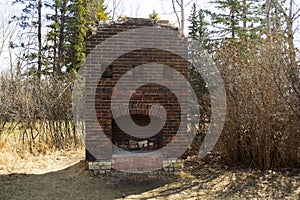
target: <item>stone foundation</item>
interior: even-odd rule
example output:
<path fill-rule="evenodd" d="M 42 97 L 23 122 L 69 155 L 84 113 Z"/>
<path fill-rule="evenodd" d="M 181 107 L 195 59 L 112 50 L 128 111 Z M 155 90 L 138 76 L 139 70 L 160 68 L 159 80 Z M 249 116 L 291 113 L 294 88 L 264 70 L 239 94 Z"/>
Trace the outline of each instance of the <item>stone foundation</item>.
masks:
<path fill-rule="evenodd" d="M 183 167 L 183 161 L 181 160 L 169 159 L 164 159 L 162 165 L 163 163 L 163 168 L 157 169 L 153 171 L 149 170 L 149 168 L 147 169 L 127 169 L 123 171 L 117 170 L 112 167 L 114 166 L 113 162 L 107 161 L 101 161 L 89 162 L 89 171 L 95 175 L 106 175 L 113 176 L 118 175 L 133 176 L 154 177 L 164 176 L 173 177 L 179 177 L 182 169 Z"/>

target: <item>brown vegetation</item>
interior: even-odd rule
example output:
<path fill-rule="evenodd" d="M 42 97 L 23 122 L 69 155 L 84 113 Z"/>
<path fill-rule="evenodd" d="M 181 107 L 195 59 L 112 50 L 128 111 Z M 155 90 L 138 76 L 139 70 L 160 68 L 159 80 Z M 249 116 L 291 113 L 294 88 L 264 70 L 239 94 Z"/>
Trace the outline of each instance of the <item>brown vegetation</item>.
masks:
<path fill-rule="evenodd" d="M 46 78 L 44 80 L 32 79 L 29 78 L 23 79 L 17 77 L 2 75 L 0 81 L 0 86 L 1 90 L 0 95 L 0 140 L 5 141 L 11 137 L 24 147 L 32 152 L 37 151 L 45 151 L 45 149 L 59 149 L 80 146 L 81 142 L 75 132 L 72 114 L 71 98 L 73 78 L 71 77 L 57 78 L 51 77 L 50 79 Z"/>
<path fill-rule="evenodd" d="M 227 116 L 219 147 L 226 157 L 228 163 L 235 164 L 243 164 L 247 166 L 257 167 L 261 169 L 266 169 L 282 167 L 295 167 L 299 166 L 300 156 L 300 114 L 299 66 L 294 63 L 290 58 L 285 37 L 279 35 L 274 37 L 272 42 L 269 40 L 261 40 L 259 45 L 252 42 L 251 44 L 228 41 L 223 44 L 223 48 L 218 53 L 219 67 L 224 79 L 227 96 Z"/>

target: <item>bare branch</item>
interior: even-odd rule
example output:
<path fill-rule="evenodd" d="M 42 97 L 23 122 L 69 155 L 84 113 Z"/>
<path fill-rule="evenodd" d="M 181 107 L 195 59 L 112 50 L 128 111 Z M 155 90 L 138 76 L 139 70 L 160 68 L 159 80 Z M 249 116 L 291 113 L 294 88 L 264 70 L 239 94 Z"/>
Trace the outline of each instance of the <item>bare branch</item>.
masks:
<path fill-rule="evenodd" d="M 140 11 L 141 2 L 137 0 L 136 3 L 136 7 L 135 16 L 138 17 L 139 15 L 138 16 L 139 9 Z"/>
<path fill-rule="evenodd" d="M 176 15 L 177 21 L 179 25 L 180 28 L 181 24 L 177 11 L 176 10 L 176 9 L 174 0 L 172 0 L 172 4 L 174 13 Z"/>
<path fill-rule="evenodd" d="M 112 19 L 115 19 L 116 15 L 121 12 L 121 14 L 124 10 L 124 8 L 120 7 L 122 8 L 119 7 L 122 2 L 122 0 L 113 0 L 112 3 L 113 1 L 112 15 Z M 121 9 L 123 10 L 119 12 L 118 10 Z"/>

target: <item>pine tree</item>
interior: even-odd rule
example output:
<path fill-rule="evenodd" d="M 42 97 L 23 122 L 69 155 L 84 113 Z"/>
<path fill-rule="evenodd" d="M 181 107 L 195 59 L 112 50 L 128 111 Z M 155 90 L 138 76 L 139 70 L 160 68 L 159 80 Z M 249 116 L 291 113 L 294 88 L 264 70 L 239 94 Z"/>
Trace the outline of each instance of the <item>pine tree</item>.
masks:
<path fill-rule="evenodd" d="M 95 0 L 88 1 L 86 0 L 49 0 L 44 4 L 53 11 L 47 15 L 48 22 L 50 22 L 48 26 L 49 30 L 47 34 L 47 43 L 46 48 L 48 52 L 48 68 L 49 72 L 59 76 L 66 72 L 76 72 L 85 60 L 85 39 L 88 26 L 102 20 L 107 20 L 109 16 L 103 3 L 103 1 Z"/>
<path fill-rule="evenodd" d="M 213 33 L 215 37 L 221 39 L 225 38 L 230 39 L 233 41 L 238 41 L 242 40 L 245 41 L 251 38 L 256 38 L 257 30 L 261 29 L 260 23 L 262 19 L 262 12 L 261 8 L 262 6 L 259 0 L 215 0 L 211 2 L 220 12 L 210 12 L 212 20 L 212 25 L 214 29 Z"/>
<path fill-rule="evenodd" d="M 47 44 L 45 48 L 47 49 L 48 53 L 48 62 L 47 64 L 48 68 L 48 72 L 53 73 L 53 75 L 57 75 L 57 76 L 61 75 L 63 66 L 64 66 L 65 60 L 64 46 L 65 40 L 65 32 L 67 9 L 66 11 L 67 1 L 65 0 L 47 0 L 49 1 L 45 2 L 45 6 L 51 9 L 52 9 L 53 13 L 49 14 L 47 14 L 47 19 L 50 23 L 50 24 L 46 26 L 50 29 L 49 30 L 47 34 Z"/>
<path fill-rule="evenodd" d="M 192 8 L 192 12 L 188 20 L 189 21 L 191 25 L 189 27 L 189 37 L 200 42 L 203 47 L 203 48 L 207 49 L 208 47 L 208 35 L 209 33 L 208 28 L 209 22 L 205 20 L 205 15 L 206 11 L 202 9 L 197 10 L 196 4 L 194 3 Z"/>
<path fill-rule="evenodd" d="M 208 34 L 209 34 L 207 26 L 209 24 L 205 19 L 205 11 L 202 9 L 197 10 L 196 4 L 194 3 L 193 5 L 191 14 L 188 20 L 189 20 L 190 24 L 192 24 L 188 27 L 189 29 L 189 38 L 191 38 L 190 45 L 192 45 L 192 47 L 189 53 L 190 57 L 189 62 L 190 62 L 189 67 L 189 81 L 191 84 L 198 97 L 198 100 L 203 100 L 204 96 L 203 95 L 209 94 L 206 84 L 201 75 L 198 68 L 199 62 L 197 59 L 199 59 L 199 55 L 198 57 L 200 51 L 204 51 L 208 49 Z M 201 111 L 204 112 L 204 110 Z"/>
<path fill-rule="evenodd" d="M 85 40 L 88 29 L 87 17 L 88 17 L 87 5 L 86 0 L 72 0 L 70 5 L 68 7 L 68 16 L 66 28 L 67 35 L 66 36 L 66 60 L 65 64 L 66 70 L 68 72 L 74 71 L 73 72 L 79 71 L 78 70 L 85 61 Z"/>

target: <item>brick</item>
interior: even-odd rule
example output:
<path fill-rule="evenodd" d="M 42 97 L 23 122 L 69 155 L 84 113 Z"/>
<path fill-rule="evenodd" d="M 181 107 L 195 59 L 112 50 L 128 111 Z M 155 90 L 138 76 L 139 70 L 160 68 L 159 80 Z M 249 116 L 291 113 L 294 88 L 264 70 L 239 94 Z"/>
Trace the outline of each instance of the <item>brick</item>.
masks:
<path fill-rule="evenodd" d="M 110 141 L 123 145 L 126 141 L 139 139 L 123 132 L 115 123 L 112 114 L 112 109 L 114 109 L 115 117 L 123 117 L 131 114 L 136 116 L 134 119 L 136 123 L 146 125 L 147 115 L 151 115 L 154 120 L 162 120 L 163 112 L 162 108 L 157 108 L 150 110 L 151 105 L 155 104 L 159 104 L 165 108 L 167 113 L 167 119 L 165 125 L 161 131 L 153 137 L 158 139 L 159 143 L 151 148 L 161 148 L 171 142 L 176 136 L 180 122 L 181 111 L 186 111 L 187 103 L 180 105 L 177 98 L 169 89 L 157 84 L 152 84 L 143 86 L 137 89 L 130 98 L 130 104 L 129 108 L 120 106 L 111 109 L 111 103 L 112 89 L 123 75 L 135 67 L 143 64 L 152 63 L 162 64 L 170 67 L 181 73 L 184 77 L 188 78 L 188 62 L 178 54 L 186 54 L 187 46 L 179 37 L 176 28 L 164 24 L 163 27 L 174 31 L 167 35 L 162 27 L 157 27 L 148 19 L 139 19 L 129 18 L 126 23 L 112 24 L 93 31 L 96 33 L 88 38 L 86 47 L 88 68 L 86 71 L 86 103 L 91 108 L 95 107 L 95 109 L 86 110 L 86 115 L 87 119 L 86 124 L 87 146 L 98 160 L 108 159 L 112 159 L 111 163 L 91 165 L 88 166 L 99 168 L 106 170 L 111 166 L 114 168 L 139 170 L 160 168 L 174 162 L 162 158 L 145 156 L 118 158 L 112 158 L 113 153 Z M 111 54 L 120 52 L 116 47 L 130 48 L 134 45 L 148 45 L 148 48 L 134 50 L 122 55 L 112 62 L 104 73 L 105 77 L 99 77 L 99 80 L 89 80 L 93 75 L 102 73 L 106 64 L 109 64 Z M 153 74 L 143 74 L 147 80 L 154 82 L 163 78 L 175 78 L 175 75 L 167 68 L 162 69 L 153 64 Z M 137 39 L 133 43 L 126 37 L 117 40 L 101 49 L 95 50 L 96 46 L 107 39 L 129 29 L 132 33 L 137 35 Z M 125 87 L 125 91 L 117 91 L 114 95 L 119 98 L 118 104 L 122 105 L 128 96 L 128 87 Z M 134 29 L 137 27 L 148 27 L 153 38 L 148 41 L 147 37 Z M 133 78 L 125 83 L 129 86 L 134 86 L 140 77 L 135 71 L 129 75 Z M 178 92 L 184 96 L 191 95 L 182 87 L 178 87 Z M 99 136 L 99 130 L 104 130 L 106 138 Z M 155 48 L 164 46 L 168 51 L 162 50 Z M 173 36 L 178 37 L 178 40 L 169 41 Z M 172 84 L 177 85 L 183 83 L 168 81 Z M 183 144 L 186 137 L 181 137 L 180 140 Z M 96 109 L 96 122 L 93 113 Z M 168 154 L 173 155 L 171 150 Z M 154 29 L 159 31 L 150 31 Z"/>

